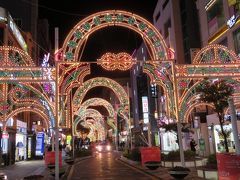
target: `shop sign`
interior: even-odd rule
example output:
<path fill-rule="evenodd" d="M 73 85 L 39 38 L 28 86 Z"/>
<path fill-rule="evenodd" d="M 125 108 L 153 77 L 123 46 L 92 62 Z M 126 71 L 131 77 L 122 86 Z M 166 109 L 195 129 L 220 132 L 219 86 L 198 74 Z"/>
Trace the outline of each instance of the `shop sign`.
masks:
<path fill-rule="evenodd" d="M 43 156 L 44 150 L 44 132 L 39 132 L 37 133 L 36 142 L 36 156 Z"/>
<path fill-rule="evenodd" d="M 17 26 L 10 15 L 9 16 L 9 26 L 17 40 L 21 47 L 26 51 L 27 51 L 27 45 L 24 39 Z"/>
<path fill-rule="evenodd" d="M 27 128 L 27 123 L 23 122 L 24 121 L 17 120 L 17 127 L 23 128 Z"/>
<path fill-rule="evenodd" d="M 147 96 L 143 96 L 142 99 L 142 103 L 143 113 L 148 113 L 148 97 Z"/>
<path fill-rule="evenodd" d="M 219 180 L 239 180 L 240 178 L 240 156 L 235 154 L 227 153 L 217 153 L 217 158 L 218 174 Z"/>
<path fill-rule="evenodd" d="M 72 136 L 71 135 L 67 135 L 66 139 L 66 143 L 69 145 L 71 145 Z"/>
<path fill-rule="evenodd" d="M 227 24 L 229 28 L 229 29 L 233 27 L 237 21 L 237 20 L 239 17 L 239 15 L 235 16 L 234 14 L 227 22 Z"/>
<path fill-rule="evenodd" d="M 199 139 L 199 145 L 200 151 L 205 151 L 205 143 L 204 139 Z"/>

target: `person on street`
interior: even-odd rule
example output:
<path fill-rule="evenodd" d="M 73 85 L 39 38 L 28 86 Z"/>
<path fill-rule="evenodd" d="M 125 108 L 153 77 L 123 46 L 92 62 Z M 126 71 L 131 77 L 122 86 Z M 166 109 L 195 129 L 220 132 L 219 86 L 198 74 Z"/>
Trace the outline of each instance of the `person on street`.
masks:
<path fill-rule="evenodd" d="M 196 152 L 196 150 L 195 146 L 197 145 L 194 139 L 192 138 L 191 142 L 190 140 L 190 145 L 191 151 Z"/>

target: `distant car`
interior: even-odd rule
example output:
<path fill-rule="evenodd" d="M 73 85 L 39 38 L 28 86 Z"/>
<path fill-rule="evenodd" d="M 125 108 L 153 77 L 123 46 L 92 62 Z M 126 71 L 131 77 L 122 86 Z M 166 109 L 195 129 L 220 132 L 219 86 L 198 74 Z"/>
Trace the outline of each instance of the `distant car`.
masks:
<path fill-rule="evenodd" d="M 112 146 L 110 144 L 106 143 L 100 143 L 95 146 L 96 147 L 96 151 L 99 152 L 108 152 L 112 151 Z"/>

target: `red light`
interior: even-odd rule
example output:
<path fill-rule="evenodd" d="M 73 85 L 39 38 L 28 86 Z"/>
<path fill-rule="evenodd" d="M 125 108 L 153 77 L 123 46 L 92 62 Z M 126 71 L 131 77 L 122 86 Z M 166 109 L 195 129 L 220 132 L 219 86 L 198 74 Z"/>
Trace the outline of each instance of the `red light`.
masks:
<path fill-rule="evenodd" d="M 61 61 L 63 56 L 62 51 L 62 49 L 57 50 L 54 54 L 55 60 L 56 61 Z"/>

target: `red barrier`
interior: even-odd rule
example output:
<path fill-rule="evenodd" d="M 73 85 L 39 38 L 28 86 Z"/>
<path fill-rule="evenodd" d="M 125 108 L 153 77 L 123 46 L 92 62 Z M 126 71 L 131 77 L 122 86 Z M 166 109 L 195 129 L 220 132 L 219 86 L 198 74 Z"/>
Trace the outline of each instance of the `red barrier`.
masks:
<path fill-rule="evenodd" d="M 218 172 L 219 180 L 240 180 L 240 156 L 235 155 L 237 154 L 227 153 L 217 153 L 217 158 Z"/>
<path fill-rule="evenodd" d="M 142 147 L 141 150 L 141 156 L 142 166 L 143 166 L 145 162 L 152 161 L 161 161 L 160 152 L 160 148 L 158 147 Z"/>
<path fill-rule="evenodd" d="M 46 151 L 45 154 L 45 158 L 44 156 L 45 161 L 45 165 L 52 164 L 56 165 L 55 164 L 55 151 Z M 59 166 L 62 167 L 62 151 L 59 151 Z"/>

